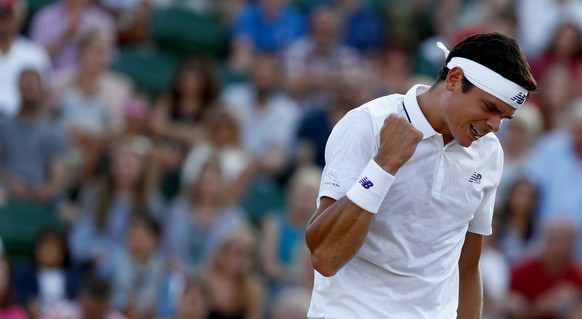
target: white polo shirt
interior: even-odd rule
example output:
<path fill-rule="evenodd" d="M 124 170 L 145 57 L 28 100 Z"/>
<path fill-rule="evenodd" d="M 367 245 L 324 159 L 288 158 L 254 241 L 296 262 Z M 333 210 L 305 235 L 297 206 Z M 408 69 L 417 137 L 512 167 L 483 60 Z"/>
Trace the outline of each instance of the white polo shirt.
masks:
<path fill-rule="evenodd" d="M 30 68 L 37 70 L 47 81 L 51 67 L 51 62 L 45 49 L 41 46 L 27 39 L 21 37 L 15 39 L 7 52 L 0 51 L 0 114 L 10 116 L 17 114 L 20 107 L 20 94 L 18 85 L 21 71 Z M 45 88 L 49 86 L 45 82 Z"/>
<path fill-rule="evenodd" d="M 393 112 L 408 119 L 423 135 L 423 139 L 408 162 L 397 171 L 396 177 L 374 220 L 364 243 L 354 258 L 333 276 L 327 278 L 316 272 L 312 299 L 308 318 L 422 319 L 455 319 L 458 305 L 458 261 L 467 231 L 485 235 L 492 234 L 491 223 L 496 189 L 500 181 L 504 155 L 498 140 L 493 134 L 487 134 L 466 148 L 453 141 L 444 146 L 442 135 L 435 131 L 424 116 L 417 102 L 416 96 L 426 90 L 427 86 L 416 85 L 405 96 L 397 94 L 379 98 L 349 112 L 334 128 L 327 143 L 325 157 L 326 161 L 318 198 L 325 196 L 338 200 L 346 194 L 369 161 L 379 150 L 379 134 L 385 118 Z"/>

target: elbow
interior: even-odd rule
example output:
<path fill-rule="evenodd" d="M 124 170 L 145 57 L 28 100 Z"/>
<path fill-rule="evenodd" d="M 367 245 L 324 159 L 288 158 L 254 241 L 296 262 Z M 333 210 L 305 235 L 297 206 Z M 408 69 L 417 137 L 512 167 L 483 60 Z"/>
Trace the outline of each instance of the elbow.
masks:
<path fill-rule="evenodd" d="M 328 259 L 321 255 L 321 253 L 313 252 L 311 255 L 311 259 L 313 267 L 318 273 L 325 277 L 330 277 L 334 275 L 338 272 L 341 267 L 335 265 Z"/>

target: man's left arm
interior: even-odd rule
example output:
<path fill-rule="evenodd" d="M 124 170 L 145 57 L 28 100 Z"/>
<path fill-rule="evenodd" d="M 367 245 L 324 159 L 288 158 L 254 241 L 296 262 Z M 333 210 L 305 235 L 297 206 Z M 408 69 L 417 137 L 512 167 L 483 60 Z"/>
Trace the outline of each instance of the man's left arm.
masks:
<path fill-rule="evenodd" d="M 484 236 L 477 233 L 467 232 L 466 236 L 459 260 L 459 296 L 458 319 L 480 319 L 482 314 L 483 294 L 482 280 L 479 266 L 479 262 L 483 246 Z"/>

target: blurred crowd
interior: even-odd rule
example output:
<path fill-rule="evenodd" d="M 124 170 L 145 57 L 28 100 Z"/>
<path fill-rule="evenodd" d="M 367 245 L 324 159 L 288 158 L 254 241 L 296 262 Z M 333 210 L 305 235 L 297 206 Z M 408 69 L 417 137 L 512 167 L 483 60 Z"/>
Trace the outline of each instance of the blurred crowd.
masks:
<path fill-rule="evenodd" d="M 406 92 L 414 83 L 432 84 L 445 59 L 435 43 L 440 41 L 451 47 L 465 36 L 479 32 L 501 32 L 519 40 L 540 87 L 498 134 L 505 151 L 504 175 L 497 194 L 493 236 L 487 237 L 481 261 L 485 296 L 484 315 L 487 319 L 540 318 L 582 319 L 582 69 L 582 0 L 53 0 L 0 0 L 0 240 L 0 319 L 40 318 L 55 319 L 93 318 L 286 319 L 306 318 L 314 273 L 303 238 L 305 226 L 314 210 L 324 159 L 324 145 L 333 126 L 347 111 L 381 95 Z"/>

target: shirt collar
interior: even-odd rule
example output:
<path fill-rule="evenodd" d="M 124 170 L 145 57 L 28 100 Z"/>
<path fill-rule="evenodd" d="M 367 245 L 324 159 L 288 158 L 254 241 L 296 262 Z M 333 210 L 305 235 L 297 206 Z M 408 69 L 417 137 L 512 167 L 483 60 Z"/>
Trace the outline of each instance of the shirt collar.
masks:
<path fill-rule="evenodd" d="M 424 139 L 431 137 L 437 133 L 428 121 L 422 112 L 419 105 L 417 100 L 417 96 L 422 93 L 429 89 L 429 86 L 419 84 L 412 87 L 406 94 L 404 98 L 404 109 L 411 123 L 417 129 L 422 132 Z"/>

